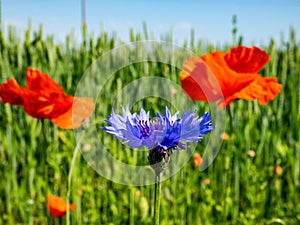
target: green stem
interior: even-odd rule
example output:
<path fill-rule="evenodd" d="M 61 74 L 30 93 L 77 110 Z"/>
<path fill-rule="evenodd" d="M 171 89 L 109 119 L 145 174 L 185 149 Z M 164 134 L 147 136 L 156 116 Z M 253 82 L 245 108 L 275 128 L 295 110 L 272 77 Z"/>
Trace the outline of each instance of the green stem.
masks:
<path fill-rule="evenodd" d="M 44 119 L 40 119 L 42 126 L 42 136 L 43 134 L 44 143 L 47 143 L 46 128 L 44 123 Z"/>
<path fill-rule="evenodd" d="M 239 179 L 240 181 L 239 168 L 239 153 L 237 149 L 236 148 L 232 148 L 234 152 L 233 151 L 234 162 L 233 167 L 234 165 L 234 200 L 233 215 L 233 219 L 236 221 L 238 217 L 239 211 L 239 206 L 240 190 L 240 186 Z M 234 132 L 233 121 L 232 112 L 231 114 L 230 106 L 227 106 L 227 110 L 229 118 L 229 127 L 230 131 L 228 132 L 232 133 Z"/>
<path fill-rule="evenodd" d="M 233 119 L 232 114 L 230 109 L 230 105 L 229 104 L 226 108 L 228 113 L 229 119 L 229 126 L 230 132 L 233 132 L 233 121 L 232 123 Z"/>
<path fill-rule="evenodd" d="M 129 223 L 130 225 L 134 225 L 134 189 L 132 188 L 130 188 L 130 209 L 129 213 L 130 213 L 129 219 Z"/>
<path fill-rule="evenodd" d="M 160 213 L 160 193 L 161 189 L 160 180 L 161 173 L 159 171 L 157 174 L 156 172 L 155 183 L 155 198 L 154 202 L 155 206 L 154 211 L 154 215 L 155 225 L 159 225 L 160 223 L 159 219 Z"/>
<path fill-rule="evenodd" d="M 233 217 L 235 221 L 237 220 L 239 213 L 239 205 L 240 193 L 239 170 L 239 156 L 238 152 L 236 148 L 234 148 L 234 205 L 235 203 L 234 210 L 234 215 Z"/>
<path fill-rule="evenodd" d="M 79 148 L 82 136 L 79 141 L 78 141 L 75 149 L 73 155 L 70 166 L 68 177 L 67 198 L 66 196 L 66 200 L 67 204 L 66 221 L 66 224 L 69 225 L 70 225 L 70 194 L 71 190 L 72 174 L 75 165 L 77 154 L 78 156 Z"/>

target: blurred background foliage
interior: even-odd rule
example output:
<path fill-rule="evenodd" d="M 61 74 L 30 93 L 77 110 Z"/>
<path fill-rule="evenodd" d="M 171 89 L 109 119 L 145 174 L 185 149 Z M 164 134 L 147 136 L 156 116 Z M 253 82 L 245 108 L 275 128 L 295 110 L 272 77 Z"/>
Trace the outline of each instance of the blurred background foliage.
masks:
<path fill-rule="evenodd" d="M 226 128 L 229 138 L 223 142 L 221 150 L 212 165 L 202 172 L 193 167 L 192 159 L 174 176 L 162 183 L 161 224 L 300 224 L 300 218 L 300 126 L 300 42 L 296 37 L 295 30 L 291 29 L 288 40 L 277 43 L 271 39 L 266 46 L 257 46 L 267 51 L 270 56 L 270 62 L 259 72 L 264 76 L 276 76 L 283 87 L 276 99 L 265 106 L 261 106 L 256 102 L 238 101 L 231 104 L 233 130 Z M 59 129 L 45 119 L 43 128 L 40 121 L 26 115 L 22 108 L 0 103 L 0 224 L 65 224 L 65 218 L 53 218 L 45 205 L 48 192 L 65 198 L 67 191 L 67 181 L 69 168 L 74 149 L 76 144 L 73 131 Z M 11 25 L 0 32 L 0 75 L 1 83 L 13 76 L 21 85 L 25 86 L 25 72 L 28 67 L 34 67 L 48 74 L 63 87 L 66 93 L 74 95 L 76 89 L 76 85 L 90 64 L 103 54 L 124 43 L 116 34 L 109 34 L 104 31 L 97 37 L 89 34 L 85 26 L 82 30 L 83 43 L 76 43 L 72 35 L 67 36 L 64 43 L 55 43 L 53 35 L 44 35 L 42 24 L 38 30 L 32 31 L 30 24 L 23 38 L 19 36 Z M 147 186 L 133 187 L 114 183 L 98 175 L 79 154 L 73 174 L 70 200 L 78 206 L 71 213 L 71 224 L 152 224 L 154 194 L 152 185 Z M 103 87 L 103 96 L 100 100 L 102 117 L 99 124 L 104 126 L 104 120 L 110 114 L 112 105 L 110 96 L 116 96 L 127 83 L 144 76 L 157 75 L 173 80 L 179 84 L 179 70 L 163 63 L 146 62 L 134 64 L 120 70 Z M 184 42 L 183 47 L 187 48 L 199 55 L 218 50 L 227 51 L 230 47 L 243 43 L 243 37 L 239 36 L 235 27 L 232 31 L 233 37 L 233 44 L 215 45 L 195 39 L 191 30 L 191 37 Z M 110 143 L 110 151 L 129 162 L 144 159 L 109 135 L 103 135 L 104 143 Z M 155 98 L 138 102 L 138 106 L 142 105 L 152 113 L 157 110 L 163 111 L 165 102 Z M 130 42 L 152 39 L 148 34 L 146 24 L 144 24 L 144 33 L 136 33 L 130 29 Z M 162 35 L 161 41 L 172 42 L 172 33 Z M 195 103 L 201 115 L 206 108 L 205 103 Z M 205 140 L 197 145 L 196 152 L 202 153 Z M 42 128 L 47 133 L 46 140 L 41 134 Z"/>

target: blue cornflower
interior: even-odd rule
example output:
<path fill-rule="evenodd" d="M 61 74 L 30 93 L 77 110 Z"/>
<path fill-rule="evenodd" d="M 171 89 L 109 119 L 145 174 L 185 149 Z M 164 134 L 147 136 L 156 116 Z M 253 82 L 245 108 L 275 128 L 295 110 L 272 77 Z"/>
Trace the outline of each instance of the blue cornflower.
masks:
<path fill-rule="evenodd" d="M 122 141 L 130 147 L 137 148 L 144 146 L 150 149 L 156 148 L 157 150 L 162 149 L 175 149 L 178 147 L 184 149 L 186 145 L 183 143 L 201 141 L 202 137 L 213 130 L 214 126 L 211 125 L 211 121 L 209 113 L 206 112 L 202 117 L 195 117 L 196 113 L 196 110 L 192 112 L 188 111 L 187 113 L 183 112 L 181 118 L 178 118 L 178 112 L 172 116 L 168 108 L 166 106 L 164 116 L 157 112 L 157 119 L 149 119 L 149 112 L 147 112 L 142 108 L 139 114 L 136 113 L 132 114 L 127 106 L 123 111 L 123 115 L 116 114 L 112 109 L 112 113 L 106 121 L 109 125 L 104 127 L 102 129 L 111 134 L 115 135 L 116 138 Z"/>
<path fill-rule="evenodd" d="M 129 110 L 128 105 L 123 111 L 123 115 L 116 114 L 113 109 L 112 113 L 106 121 L 109 125 L 101 128 L 111 134 L 115 135 L 116 138 L 120 140 L 125 144 L 132 148 L 137 148 L 145 146 L 151 150 L 148 158 L 151 165 L 163 161 L 168 164 L 170 157 L 170 151 L 178 148 L 185 149 L 186 147 L 185 143 L 190 142 L 200 142 L 204 135 L 212 131 L 215 127 L 211 125 L 211 121 L 210 116 L 207 112 L 201 117 L 196 116 L 196 110 L 192 112 L 183 112 L 181 118 L 178 118 L 178 112 L 172 116 L 168 108 L 166 106 L 164 115 L 157 113 L 157 119 L 149 119 L 149 112 L 147 112 L 142 108 L 139 114 L 136 113 L 132 114 Z"/>

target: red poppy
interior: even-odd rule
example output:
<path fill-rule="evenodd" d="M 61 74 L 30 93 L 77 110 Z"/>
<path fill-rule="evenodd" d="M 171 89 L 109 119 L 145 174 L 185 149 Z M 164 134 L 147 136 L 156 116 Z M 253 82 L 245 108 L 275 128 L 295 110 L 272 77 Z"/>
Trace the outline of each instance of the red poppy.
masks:
<path fill-rule="evenodd" d="M 276 166 L 276 168 L 274 170 L 275 174 L 280 176 L 280 174 L 281 176 L 283 172 L 283 168 L 280 166 Z"/>
<path fill-rule="evenodd" d="M 94 102 L 92 98 L 75 97 L 65 94 L 62 88 L 46 74 L 42 73 L 41 71 L 29 68 L 26 73 L 26 79 L 27 87 L 21 87 L 13 77 L 9 79 L 0 85 L 0 96 L 3 103 L 8 103 L 14 105 L 23 106 L 26 113 L 35 118 L 43 119 L 48 118 L 57 126 L 64 129 L 72 129 L 80 127 L 83 120 L 90 116 L 94 108 Z"/>
<path fill-rule="evenodd" d="M 202 162 L 202 158 L 200 154 L 199 153 L 195 153 L 193 157 L 193 166 L 196 168 L 200 167 L 200 166 Z"/>
<path fill-rule="evenodd" d="M 224 140 L 224 141 L 229 139 L 229 134 L 225 132 L 224 131 L 221 135 L 221 139 Z"/>
<path fill-rule="evenodd" d="M 277 83 L 277 78 L 273 77 L 261 77 L 258 73 L 261 68 L 269 61 L 269 57 L 266 52 L 256 47 L 249 48 L 244 46 L 239 46 L 234 48 L 233 48 L 227 53 L 217 51 L 211 54 L 206 54 L 200 57 L 191 57 L 185 62 L 180 76 L 182 88 L 191 99 L 200 101 L 211 102 L 219 101 L 219 108 L 223 108 L 227 106 L 233 101 L 237 99 L 253 100 L 257 99 L 259 104 L 263 105 L 274 99 L 279 93 L 283 85 Z"/>
<path fill-rule="evenodd" d="M 52 215 L 56 217 L 61 217 L 66 215 L 67 208 L 67 204 L 65 200 L 59 197 L 55 196 L 51 194 L 48 194 L 48 202 L 47 202 L 49 210 Z M 70 204 L 70 210 L 74 210 L 76 206 L 74 205 L 76 204 Z"/>

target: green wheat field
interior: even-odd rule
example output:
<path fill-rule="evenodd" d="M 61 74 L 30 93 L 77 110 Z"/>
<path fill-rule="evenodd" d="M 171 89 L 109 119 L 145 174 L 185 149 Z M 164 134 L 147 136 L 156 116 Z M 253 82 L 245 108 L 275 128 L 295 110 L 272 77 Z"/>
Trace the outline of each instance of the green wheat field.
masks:
<path fill-rule="evenodd" d="M 280 224 L 285 225 L 300 224 L 300 59 L 300 40 L 293 28 L 279 43 L 271 39 L 267 44 L 257 46 L 267 51 L 270 56 L 270 62 L 259 72 L 263 76 L 276 76 L 283 87 L 279 95 L 265 106 L 258 105 L 257 101 L 237 101 L 231 104 L 232 126 L 227 121 L 226 128 L 229 138 L 222 143 L 221 150 L 212 164 L 204 171 L 193 168 L 192 159 L 175 175 L 161 183 L 161 203 L 160 220 L 162 225 L 203 224 L 241 224 L 245 225 L 260 224 L 271 225 Z M 70 187 L 68 187 L 69 170 L 76 143 L 73 130 L 61 130 L 46 119 L 43 128 L 41 121 L 30 117 L 25 113 L 23 108 L 0 103 L 0 225 L 15 224 L 56 224 L 66 224 L 66 217 L 56 218 L 50 214 L 46 204 L 49 192 L 65 199 L 69 188 L 71 202 L 76 204 L 76 209 L 70 212 L 70 224 L 107 224 L 111 225 L 132 224 L 142 225 L 153 224 L 154 185 L 142 186 L 131 186 L 115 183 L 99 175 L 80 154 L 76 158 Z M 49 74 L 69 95 L 74 95 L 77 83 L 91 63 L 110 50 L 122 44 L 122 39 L 115 34 L 109 34 L 103 31 L 100 36 L 94 36 L 82 29 L 83 43 L 76 43 L 72 35 L 67 36 L 63 43 L 54 42 L 55 37 L 43 34 L 42 25 L 39 30 L 34 31 L 29 27 L 23 36 L 18 35 L 13 27 L 6 27 L 0 34 L 0 79 L 1 83 L 11 77 L 15 78 L 21 85 L 25 86 L 25 71 L 30 66 Z M 163 63 L 145 62 L 130 65 L 117 72 L 103 87 L 103 93 L 96 103 L 96 109 L 101 103 L 98 125 L 103 126 L 114 105 L 112 99 L 129 83 L 139 78 L 154 75 L 170 79 L 180 85 L 179 70 Z M 134 164 L 138 161 L 142 164 L 147 163 L 145 154 L 140 155 L 124 146 L 110 135 L 102 133 L 101 138 L 110 147 L 109 151 L 124 162 Z M 195 40 L 193 32 L 183 45 L 198 55 L 218 50 L 225 51 L 238 44 L 243 44 L 243 38 L 232 37 L 234 42 L 215 46 L 206 41 Z M 146 110 L 163 112 L 166 102 L 154 97 L 138 102 L 134 107 L 134 111 L 143 105 Z M 143 33 L 130 32 L 130 42 L 152 39 L 145 28 Z M 205 103 L 195 102 L 199 115 L 209 109 Z M 209 134 L 202 142 L 198 144 L 195 151 L 203 154 L 203 149 L 209 138 Z M 161 37 L 162 41 L 172 41 L 172 34 L 166 34 Z M 156 54 L 164 54 L 159 49 L 150 56 L 155 59 Z M 174 114 L 175 109 L 168 105 Z"/>

